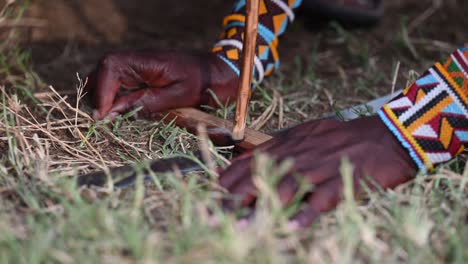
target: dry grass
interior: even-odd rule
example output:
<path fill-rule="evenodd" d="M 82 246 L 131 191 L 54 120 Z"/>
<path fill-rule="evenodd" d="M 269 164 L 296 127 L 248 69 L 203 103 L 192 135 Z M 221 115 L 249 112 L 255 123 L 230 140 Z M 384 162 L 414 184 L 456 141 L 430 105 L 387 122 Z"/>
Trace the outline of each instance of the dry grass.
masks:
<path fill-rule="evenodd" d="M 134 189 L 113 191 L 112 185 L 101 189 L 78 189 L 73 179 L 77 174 L 133 162 L 179 154 L 189 155 L 200 146 L 197 137 L 169 124 L 130 120 L 131 114 L 112 123 L 96 122 L 83 110 L 81 89 L 84 80 L 79 81 L 75 93 L 65 95 L 42 83 L 30 67 L 28 54 L 15 48 L 14 33 L 8 31 L 9 41 L 1 45 L 0 66 L 0 147 L 3 151 L 0 160 L 0 263 L 79 263 L 83 261 L 93 263 L 373 263 L 466 263 L 468 259 L 466 248 L 468 244 L 468 171 L 463 168 L 464 161 L 456 160 L 431 175 L 422 175 L 392 191 L 369 192 L 364 201 L 356 202 L 350 196 L 350 164 L 343 163 L 342 172 L 346 183 L 345 200 L 335 211 L 321 217 L 313 227 L 301 232 L 290 232 L 285 224 L 291 208 L 282 209 L 274 192 L 275 181 L 288 164 L 276 166 L 266 156 L 258 156 L 254 181 L 261 192 L 254 218 L 249 226 L 241 226 L 232 214 L 225 213 L 218 206 L 216 198 L 223 194 L 211 187 L 217 183 L 208 173 L 193 174 L 184 178 L 177 172 L 156 177 L 146 188 L 140 178 Z M 330 106 L 318 97 L 306 97 L 304 93 L 312 91 L 332 99 L 333 91 L 326 88 L 311 65 L 292 81 L 276 76 L 257 89 L 251 108 L 250 126 L 269 131 L 303 121 L 316 109 L 329 110 Z M 14 19 L 24 6 L 12 6 L 3 16 Z M 232 117 L 232 106 L 215 111 L 219 116 Z M 218 151 L 202 141 L 201 145 L 208 160 L 210 151 Z M 349 86 L 350 78 L 343 73 L 340 83 Z M 349 98 L 343 105 L 366 99 Z M 319 53 L 314 59 L 328 58 L 327 53 Z M 217 220 L 215 227 L 208 212 L 213 212 Z M 393 83 L 391 71 L 385 82 Z M 215 162 L 220 162 L 220 156 L 214 154 Z M 33 94 L 40 89 L 39 99 Z"/>

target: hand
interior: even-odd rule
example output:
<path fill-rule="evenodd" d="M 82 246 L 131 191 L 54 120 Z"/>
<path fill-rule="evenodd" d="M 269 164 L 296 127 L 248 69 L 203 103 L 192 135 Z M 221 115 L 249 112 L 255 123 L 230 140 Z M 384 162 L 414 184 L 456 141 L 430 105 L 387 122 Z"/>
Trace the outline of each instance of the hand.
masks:
<path fill-rule="evenodd" d="M 324 120 L 308 122 L 284 132 L 260 146 L 255 150 L 267 153 L 279 162 L 289 158 L 294 158 L 294 164 L 291 169 L 280 181 L 277 187 L 280 200 L 285 205 L 291 202 L 298 188 L 298 183 L 293 175 L 302 175 L 307 182 L 313 185 L 314 189 L 305 199 L 306 205 L 292 220 L 293 225 L 303 227 L 309 226 L 320 213 L 328 211 L 334 208 L 342 197 L 343 182 L 339 170 L 342 158 L 346 157 L 351 161 L 354 167 L 353 182 L 354 194 L 362 193 L 360 181 L 371 178 L 370 187 L 375 183 L 384 188 L 392 188 L 411 179 L 416 172 L 416 167 L 409 155 L 378 117 L 366 117 L 347 122 Z M 240 198 L 242 206 L 247 207 L 254 203 L 256 195 L 256 189 L 252 181 L 251 174 L 254 150 L 235 159 L 232 163 L 220 176 L 220 185 L 227 189 L 231 194 Z M 234 206 L 232 200 L 226 200 L 224 205 L 230 208 Z"/>
<path fill-rule="evenodd" d="M 234 101 L 236 97 L 238 78 L 236 74 L 231 70 L 227 64 L 213 54 L 193 54 L 177 52 L 124 52 L 107 55 L 101 60 L 96 69 L 91 73 L 85 90 L 91 97 L 95 110 L 93 115 L 95 119 L 102 119 L 106 117 L 113 119 L 118 115 L 139 107 L 143 107 L 140 113 L 149 114 L 180 107 L 198 106 L 202 104 L 215 105 L 213 98 L 207 91 L 209 87 L 222 103 L 228 100 Z"/>

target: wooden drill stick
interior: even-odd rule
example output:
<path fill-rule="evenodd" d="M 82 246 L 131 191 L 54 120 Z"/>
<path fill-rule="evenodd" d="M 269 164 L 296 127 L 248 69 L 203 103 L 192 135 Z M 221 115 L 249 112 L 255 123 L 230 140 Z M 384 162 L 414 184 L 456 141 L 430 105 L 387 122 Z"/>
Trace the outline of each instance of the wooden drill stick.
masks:
<path fill-rule="evenodd" d="M 244 139 L 245 134 L 246 120 L 251 92 L 251 81 L 254 62 L 256 43 L 258 28 L 259 6 L 259 0 L 246 0 L 246 19 L 244 36 L 240 78 L 239 83 L 236 111 L 234 126 L 232 136 L 233 140 L 240 141 Z"/>

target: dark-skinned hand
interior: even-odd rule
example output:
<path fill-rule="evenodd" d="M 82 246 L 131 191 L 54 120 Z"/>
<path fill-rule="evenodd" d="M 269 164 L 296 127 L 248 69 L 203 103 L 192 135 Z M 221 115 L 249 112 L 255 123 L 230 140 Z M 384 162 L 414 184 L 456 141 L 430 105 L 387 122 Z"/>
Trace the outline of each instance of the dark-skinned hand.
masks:
<path fill-rule="evenodd" d="M 278 162 L 291 158 L 295 161 L 291 169 L 280 181 L 278 185 L 278 194 L 281 201 L 284 205 L 290 203 L 298 189 L 297 175 L 302 175 L 306 181 L 314 187 L 312 191 L 305 199 L 306 206 L 295 216 L 291 220 L 292 225 L 298 227 L 307 227 L 316 219 L 319 214 L 334 209 L 343 196 L 343 186 L 342 177 L 339 170 L 343 157 L 349 159 L 354 166 L 353 181 L 354 194 L 358 195 L 363 192 L 361 183 L 362 179 L 372 188 L 376 184 L 385 189 L 394 187 L 411 179 L 416 172 L 416 166 L 405 150 L 378 117 L 374 116 L 343 122 L 328 120 L 313 121 L 302 124 L 276 136 L 256 149 L 237 158 L 232 163 L 220 176 L 220 184 L 241 201 L 239 206 L 248 207 L 254 204 L 257 193 L 251 176 L 254 157 L 254 153 L 259 152 L 267 153 Z M 235 205 L 232 199 L 224 201 L 226 207 L 231 208 Z"/>
<path fill-rule="evenodd" d="M 179 52 L 123 52 L 107 55 L 101 60 L 96 68 L 89 76 L 88 83 L 84 90 L 90 95 L 95 110 L 93 115 L 95 119 L 114 118 L 119 115 L 139 107 L 143 107 L 139 113 L 146 115 L 175 108 L 205 105 L 215 105 L 215 101 L 207 89 L 211 89 L 222 103 L 228 100 L 234 101 L 237 95 L 238 77 L 230 67 L 215 55 L 210 53 L 199 54 Z"/>
<path fill-rule="evenodd" d="M 255 202 L 256 192 L 251 176 L 253 153 L 260 151 L 268 153 L 279 162 L 291 158 L 295 161 L 291 171 L 280 181 L 278 188 L 280 200 L 286 205 L 293 199 L 299 185 L 294 175 L 302 175 L 306 181 L 316 187 L 306 199 L 307 206 L 293 218 L 293 222 L 303 227 L 310 225 L 319 214 L 333 209 L 342 197 L 342 178 L 339 172 L 340 164 L 344 156 L 354 164 L 354 187 L 356 195 L 362 192 L 360 180 L 366 180 L 366 175 L 383 188 L 392 188 L 411 179 L 416 171 L 416 167 L 407 153 L 378 117 L 370 117 L 347 122 L 341 122 L 326 120 L 307 122 L 280 134 L 256 149 L 237 158 L 226 170 L 221 173 L 220 184 L 233 194 L 242 197 L 242 206 L 250 206 Z M 235 99 L 237 90 L 238 77 L 223 61 L 211 54 L 199 54 L 168 52 L 126 52 L 112 54 L 103 58 L 90 76 L 86 89 L 94 103 L 96 119 L 112 118 L 138 107 L 143 107 L 141 113 L 148 114 L 180 107 L 197 106 L 204 104 L 216 105 L 207 89 L 210 88 L 222 102 Z"/>

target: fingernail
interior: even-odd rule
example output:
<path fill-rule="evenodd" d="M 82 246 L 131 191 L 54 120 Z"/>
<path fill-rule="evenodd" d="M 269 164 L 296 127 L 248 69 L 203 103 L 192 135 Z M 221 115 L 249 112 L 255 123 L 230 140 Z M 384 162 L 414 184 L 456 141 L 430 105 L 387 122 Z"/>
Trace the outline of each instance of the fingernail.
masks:
<path fill-rule="evenodd" d="M 92 115 L 93 119 L 98 120 L 100 119 L 100 114 L 98 110 L 93 110 Z"/>
<path fill-rule="evenodd" d="M 120 114 L 116 112 L 112 112 L 110 113 L 105 117 L 108 119 L 112 121 L 116 119 Z"/>
<path fill-rule="evenodd" d="M 291 231 L 296 231 L 300 229 L 300 225 L 298 221 L 296 220 L 291 220 L 293 221 L 289 221 L 287 225 L 287 229 Z"/>

